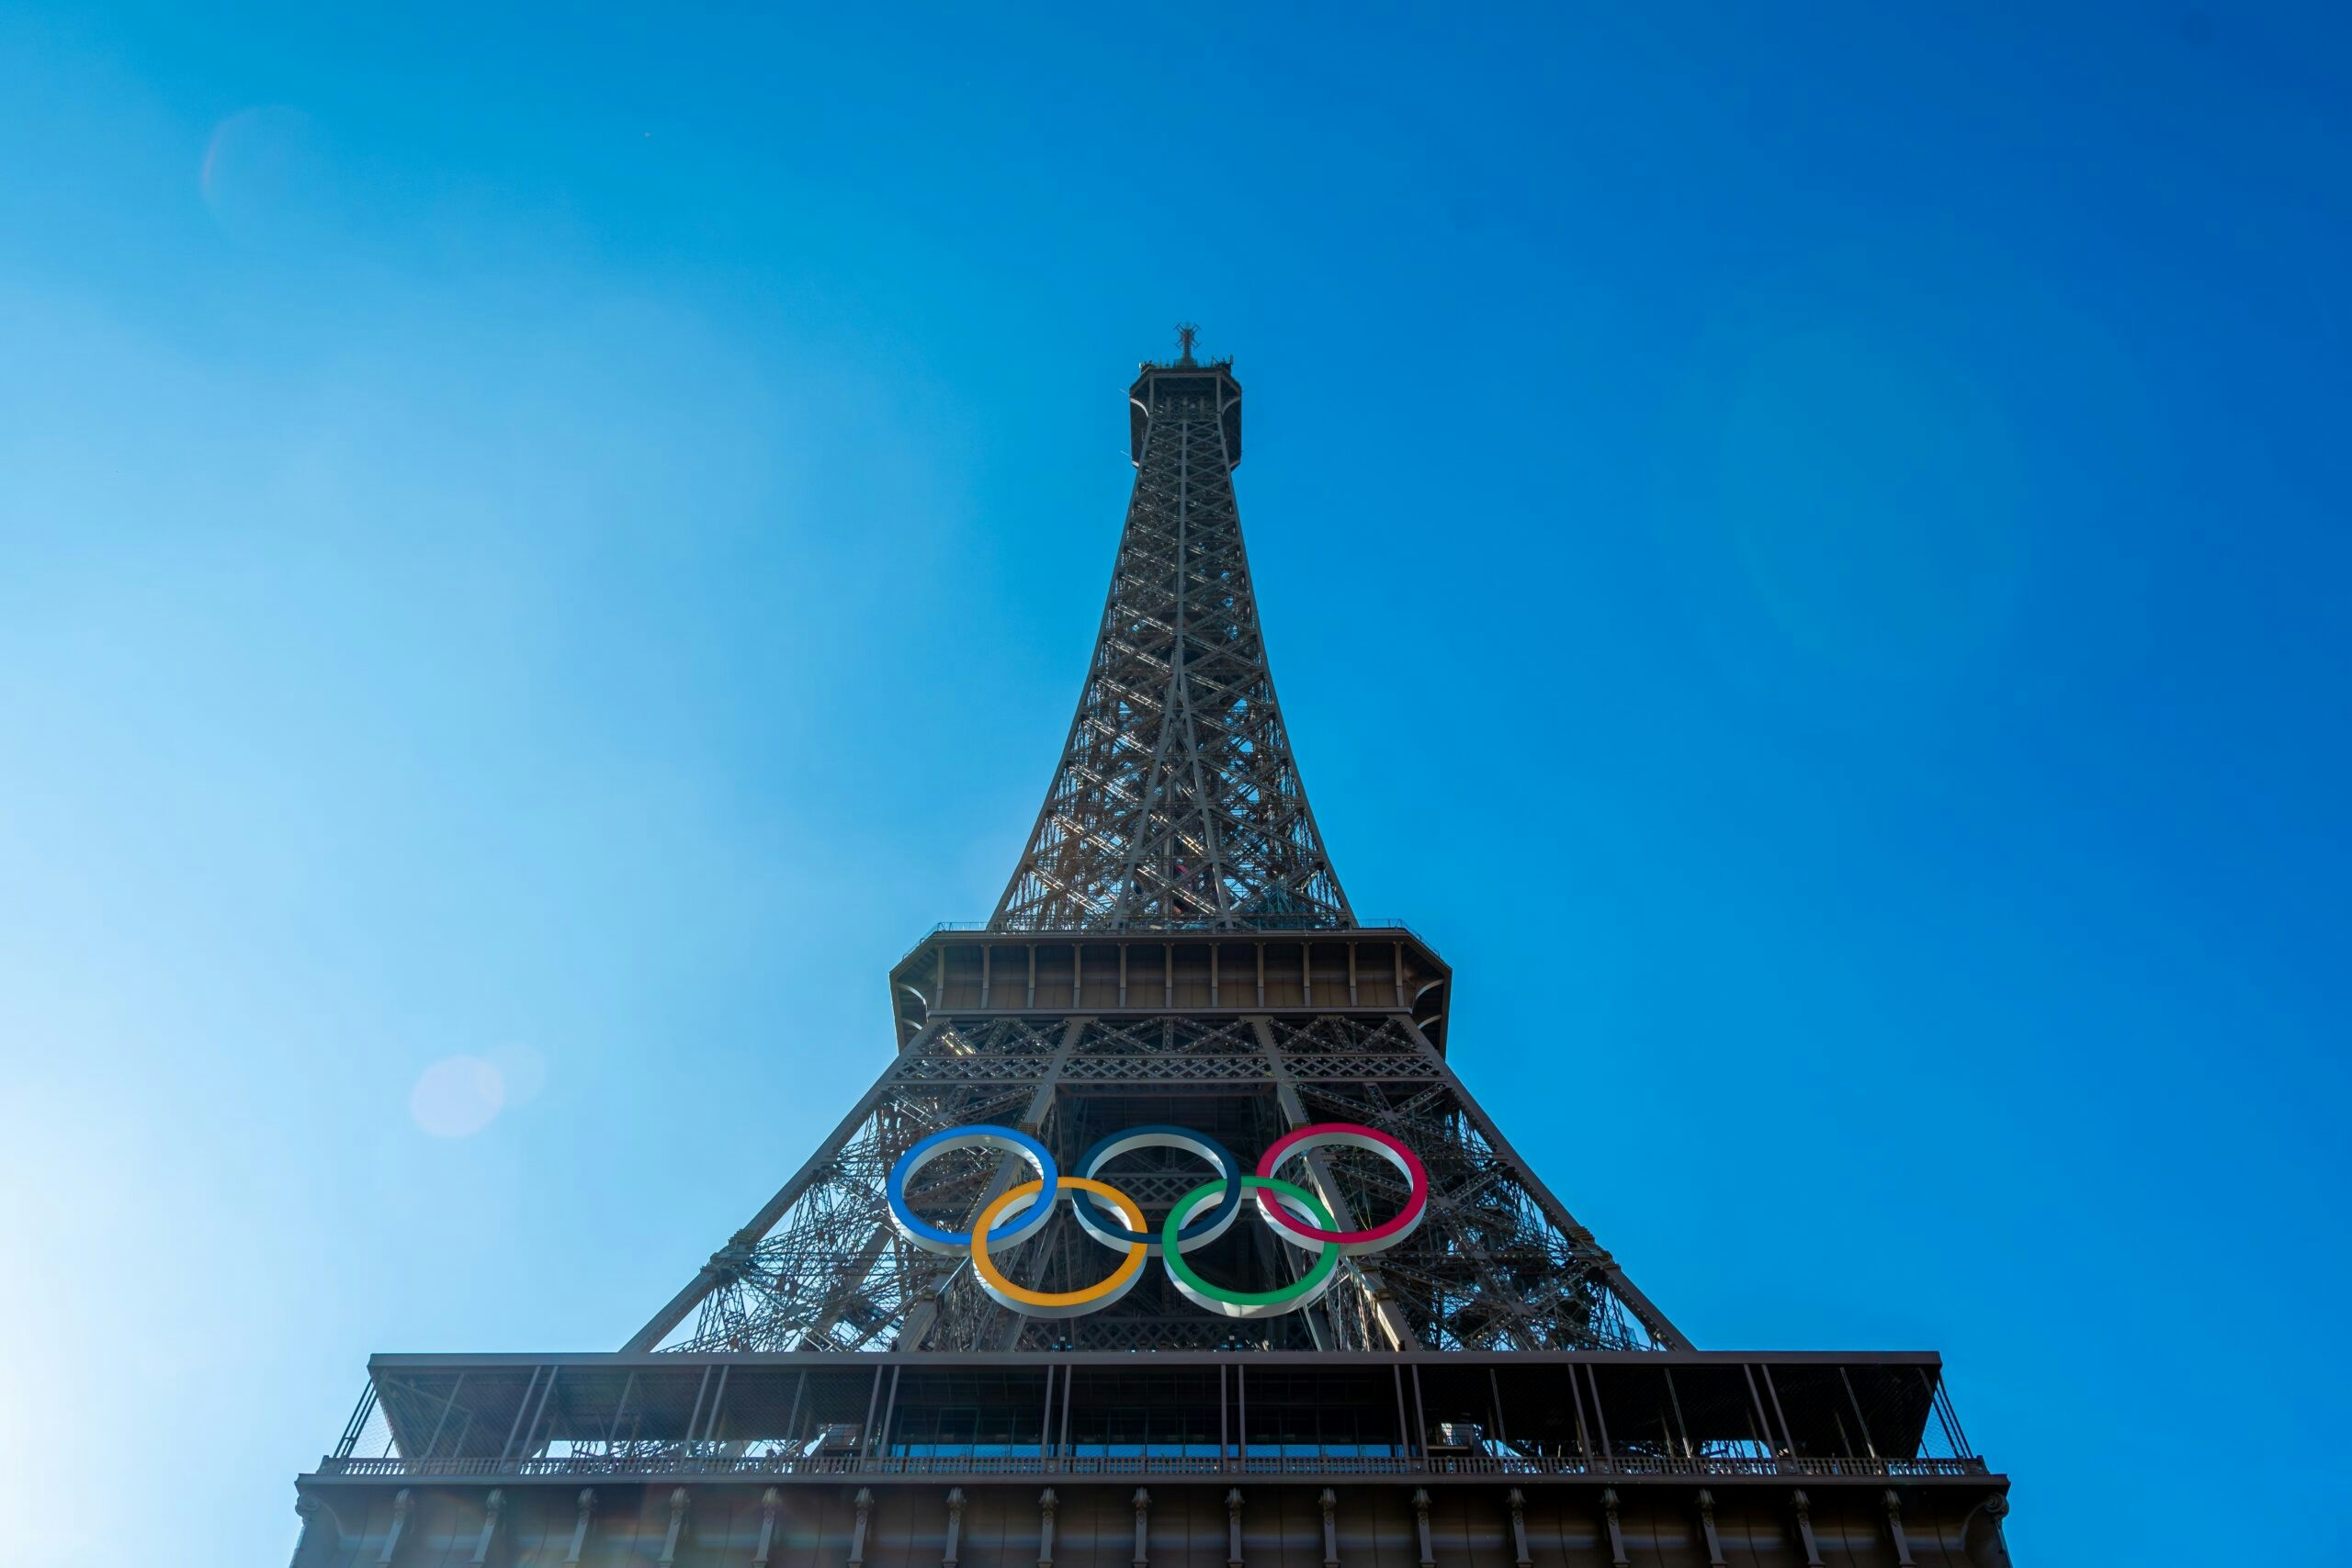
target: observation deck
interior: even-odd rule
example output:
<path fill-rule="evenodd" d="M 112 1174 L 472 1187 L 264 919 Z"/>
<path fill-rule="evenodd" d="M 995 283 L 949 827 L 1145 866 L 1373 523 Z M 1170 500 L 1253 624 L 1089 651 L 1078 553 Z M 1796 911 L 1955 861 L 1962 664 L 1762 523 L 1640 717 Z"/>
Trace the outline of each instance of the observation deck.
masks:
<path fill-rule="evenodd" d="M 377 1355 L 355 1415 L 304 1485 L 432 1478 L 559 1482 L 591 1477 L 657 1482 L 718 1479 L 838 1482 L 846 1478 L 1356 1476 L 1450 1483 L 1487 1481 L 1808 1480 L 1826 1483 L 1984 1481 L 1988 1468 L 1969 1450 L 1934 1353 L 1446 1352 L 1332 1356 L 1325 1353 L 1069 1352 L 1046 1358 L 927 1353 Z"/>
<path fill-rule="evenodd" d="M 1372 926 L 1287 928 L 1272 923 L 1257 930 L 1007 931 L 978 925 L 937 927 L 900 959 L 888 976 L 900 1043 L 914 1038 L 933 1016 L 1155 1013 L 1209 1014 L 1402 1013 L 1407 1015 L 1442 1055 L 1453 976 L 1451 966 L 1401 921 Z"/>
<path fill-rule="evenodd" d="M 1998 1527 L 2008 1483 L 1969 1448 L 1933 1353 L 1452 1352 L 1350 1355 L 1269 1353 L 381 1355 L 341 1439 L 297 1485 L 319 1545 L 296 1565 L 400 1562 L 401 1531 L 441 1541 L 457 1562 L 505 1532 L 505 1551 L 545 1551 L 546 1561 L 841 1568 L 1112 1562 L 1161 1568 L 1422 1562 L 1455 1568 L 1716 1562 L 1890 1564 L 2006 1564 Z"/>

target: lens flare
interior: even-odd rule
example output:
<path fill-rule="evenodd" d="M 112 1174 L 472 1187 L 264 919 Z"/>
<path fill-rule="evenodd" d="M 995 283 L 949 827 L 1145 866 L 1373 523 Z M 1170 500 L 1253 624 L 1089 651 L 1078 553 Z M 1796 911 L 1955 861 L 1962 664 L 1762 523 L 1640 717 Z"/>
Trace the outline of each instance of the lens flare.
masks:
<path fill-rule="evenodd" d="M 308 114 L 286 105 L 267 105 L 245 109 L 220 121 L 209 138 L 199 169 L 199 189 L 206 207 L 223 233 L 241 245 L 266 253 L 305 247 L 321 237 L 334 204 L 334 175 L 322 133 Z"/>
<path fill-rule="evenodd" d="M 418 1078 L 410 1096 L 410 1111 L 418 1126 L 429 1135 L 445 1138 L 467 1137 L 489 1125 L 506 1102 L 505 1084 L 497 1068 L 484 1058 L 455 1055 L 430 1065 Z"/>

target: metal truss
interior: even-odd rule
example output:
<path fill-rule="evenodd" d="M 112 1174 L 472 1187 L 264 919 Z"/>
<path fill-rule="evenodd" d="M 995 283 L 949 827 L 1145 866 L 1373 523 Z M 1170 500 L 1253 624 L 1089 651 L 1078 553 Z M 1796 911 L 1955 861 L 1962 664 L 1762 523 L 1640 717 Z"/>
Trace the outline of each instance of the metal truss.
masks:
<path fill-rule="evenodd" d="M 1033 951 L 1017 1020 L 992 1011 L 984 950 L 972 1016 L 949 1008 L 945 949 L 940 952 L 937 1008 L 821 1149 L 628 1346 L 628 1350 L 1241 1348 L 1358 1350 L 1687 1348 L 1684 1339 L 1516 1156 L 1415 1021 L 1398 968 L 1394 1009 L 1358 1007 L 1351 953 L 1342 1010 L 1317 1012 L 1311 976 L 1299 1011 L 1268 1009 L 1261 951 L 1255 1011 L 1177 1010 L 1171 958 L 1154 1014 L 1080 1012 L 1074 970 L 1069 1013 L 1039 1013 Z M 1009 933 L 1350 928 L 1356 923 L 1321 841 L 1288 743 L 1259 626 L 1230 474 L 1238 455 L 1240 391 L 1226 363 L 1196 363 L 1188 341 L 1175 364 L 1146 366 L 1131 391 L 1136 480 L 1093 659 L 1066 747 L 1035 829 L 990 925 Z M 1212 1315 L 1183 1299 L 1156 1268 L 1119 1303 L 1088 1317 L 1046 1321 L 1012 1314 L 978 1288 L 967 1261 L 912 1248 L 891 1225 L 883 1186 L 897 1157 L 933 1131 L 973 1123 L 1019 1124 L 1069 1159 L 1110 1130 L 1150 1122 L 1198 1126 L 1248 1160 L 1292 1127 L 1331 1120 L 1392 1131 L 1420 1155 L 1432 1186 L 1423 1224 L 1400 1246 L 1346 1263 L 1345 1281 L 1308 1311 L 1243 1324 Z M 1345 1228 L 1396 1212 L 1407 1196 L 1392 1168 L 1358 1151 L 1329 1148 L 1306 1158 L 1307 1176 Z M 927 1165 L 910 1201 L 960 1229 L 1017 1177 L 1010 1157 L 970 1149 Z M 1108 1255 L 1073 1224 L 1056 1223 L 1000 1257 L 1006 1272 L 1040 1289 L 1071 1291 L 1101 1276 Z M 1238 1226 L 1193 1257 L 1202 1272 L 1244 1291 L 1273 1290 L 1295 1280 L 1305 1257 L 1255 1224 Z M 1109 1173 L 1158 1219 L 1204 1172 L 1136 1153 Z"/>
<path fill-rule="evenodd" d="M 1269 672 L 1233 493 L 1241 392 L 1225 362 L 1197 363 L 1187 328 L 1175 363 L 1146 366 L 1130 391 L 1136 486 L 1088 678 L 1042 811 L 990 922 L 925 936 L 888 973 L 895 1056 L 803 1165 L 614 1356 L 380 1357 L 334 1450 L 299 1482 L 297 1568 L 433 1562 L 605 1562 L 803 1561 L 814 1542 L 852 1565 L 939 1550 L 946 1563 L 1159 1562 L 1386 1563 L 1678 1561 L 2003 1562 L 2007 1483 L 1968 1447 L 1932 1354 L 1758 1356 L 1697 1353 L 1526 1163 L 1451 1068 L 1453 969 L 1406 927 L 1355 919 L 1309 810 Z M 1303 1309 L 1258 1319 L 1219 1315 L 1323 1266 L 1246 1209 L 1183 1258 L 1200 1277 L 1180 1292 L 1159 1259 L 1092 1293 L 1124 1261 L 1058 1203 L 992 1264 L 1023 1289 L 983 1288 L 971 1257 L 914 1247 L 893 1220 L 899 1201 L 944 1230 L 966 1233 L 1031 1169 L 1025 1139 L 941 1140 L 899 1191 L 891 1179 L 918 1141 L 977 1123 L 1034 1135 L 1067 1177 L 1099 1177 L 1158 1228 L 1225 1163 L 1208 1139 L 1249 1169 L 1285 1134 L 1312 1126 L 1280 1168 L 1372 1252 L 1339 1258 Z M 1038 1291 L 1084 1295 L 1098 1310 L 1046 1319 L 1000 1305 Z M 1082 1173 L 1084 1152 L 1147 1126 L 1162 1131 Z M 1550 1050 L 1534 976 L 1515 977 L 1536 1010 L 1523 1049 Z"/>
<path fill-rule="evenodd" d="M 1222 363 L 1201 367 L 1187 355 L 1171 367 L 1147 366 L 1131 394 L 1137 415 L 1136 478 L 1095 649 L 1066 745 L 1030 839 L 990 923 L 1000 930 L 1342 927 L 1355 923 L 1306 800 L 1272 683 L 1246 556 L 1230 470 L 1238 457 L 1239 388 Z"/>
<path fill-rule="evenodd" d="M 1684 1341 L 1511 1152 L 1440 1056 L 1406 1018 L 1339 1015 L 952 1020 L 933 1026 L 883 1074 L 838 1135 L 763 1212 L 768 1224 L 739 1234 L 628 1348 L 695 1350 L 1159 1348 L 1382 1349 L 1607 1349 L 1682 1348 Z M 1005 1312 L 978 1289 L 965 1263 L 908 1247 L 888 1224 L 882 1182 L 899 1154 L 933 1130 L 974 1122 L 1023 1123 L 1068 1156 L 1112 1127 L 1171 1120 L 1213 1130 L 1246 1157 L 1291 1126 L 1309 1120 L 1354 1120 L 1395 1133 L 1419 1152 L 1432 1181 L 1428 1218 L 1408 1241 L 1375 1258 L 1350 1260 L 1346 1283 L 1311 1312 L 1241 1325 L 1211 1316 L 1180 1298 L 1156 1270 L 1115 1307 L 1075 1321 L 1035 1321 Z M 1108 1255 L 1073 1225 L 1057 1224 L 1000 1257 L 1008 1273 L 1046 1290 L 1070 1290 L 1102 1272 Z M 911 1199 L 926 1213 L 968 1220 L 1015 1176 L 1001 1157 L 976 1153 L 931 1165 Z M 1406 1195 L 1395 1171 L 1378 1160 L 1329 1150 L 1311 1164 L 1311 1178 L 1340 1213 L 1392 1213 Z M 1200 1254 L 1201 1267 L 1243 1289 L 1271 1289 L 1295 1278 L 1300 1256 L 1249 1225 Z M 1118 1166 L 1116 1179 L 1157 1217 L 1204 1173 L 1137 1154 Z"/>

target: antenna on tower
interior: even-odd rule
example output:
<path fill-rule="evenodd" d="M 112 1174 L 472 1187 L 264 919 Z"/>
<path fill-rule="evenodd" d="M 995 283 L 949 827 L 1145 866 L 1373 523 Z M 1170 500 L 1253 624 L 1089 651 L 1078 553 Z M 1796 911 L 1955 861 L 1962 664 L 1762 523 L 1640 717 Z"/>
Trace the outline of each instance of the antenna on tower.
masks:
<path fill-rule="evenodd" d="M 1176 330 L 1180 344 L 1179 365 L 1189 367 L 1196 364 L 1193 350 L 1198 330 L 1194 323 L 1179 323 Z"/>

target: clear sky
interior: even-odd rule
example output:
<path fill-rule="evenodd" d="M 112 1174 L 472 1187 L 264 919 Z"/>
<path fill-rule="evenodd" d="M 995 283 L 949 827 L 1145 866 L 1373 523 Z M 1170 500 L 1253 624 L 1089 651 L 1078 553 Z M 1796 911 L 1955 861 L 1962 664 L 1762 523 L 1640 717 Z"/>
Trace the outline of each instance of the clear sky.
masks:
<path fill-rule="evenodd" d="M 2347 1552 L 2344 1242 L 2352 323 L 2346 14 L 2227 6 L 1587 6 L 1474 20 L 1374 6 L 889 11 L 753 6 L 66 6 L 18 0 L 0 23 L 0 1515 L 62 1564 L 137 1535 L 196 1568 L 283 1561 L 295 1475 L 333 1443 L 372 1351 L 615 1348 L 769 1193 L 887 1058 L 886 966 L 933 920 L 984 917 L 1012 863 L 1069 717 L 1128 488 L 1124 383 L 1189 318 L 1250 389 L 1242 501 L 1283 697 L 1318 815 L 1356 908 L 1411 920 L 1458 966 L 1454 1060 L 1578 1214 L 1704 1348 L 1937 1348 L 1975 1445 L 2013 1474 L 2020 1562 L 2179 1561 L 2322 1562 Z M 786 961 L 842 975 L 839 998 L 811 1003 Z"/>

